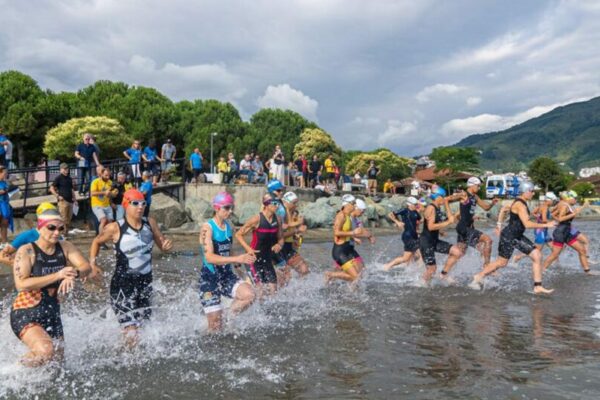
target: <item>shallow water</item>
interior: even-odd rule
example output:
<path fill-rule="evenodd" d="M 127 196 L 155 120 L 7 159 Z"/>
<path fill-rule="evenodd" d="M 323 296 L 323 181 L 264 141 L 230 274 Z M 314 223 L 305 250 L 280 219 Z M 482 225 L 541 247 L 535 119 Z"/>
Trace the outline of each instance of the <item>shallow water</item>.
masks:
<path fill-rule="evenodd" d="M 49 367 L 32 371 L 20 366 L 17 361 L 26 350 L 10 330 L 8 312 L 13 296 L 11 277 L 0 274 L 0 338 L 0 398 L 155 399 L 239 398 L 432 399 L 505 399 L 596 399 L 600 397 L 600 277 L 583 276 L 574 252 L 565 250 L 559 263 L 544 277 L 545 285 L 557 289 L 553 296 L 539 297 L 531 295 L 531 269 L 528 260 L 505 268 L 499 276 L 488 279 L 484 292 L 473 292 L 465 286 L 480 267 L 481 260 L 472 248 L 453 273 L 459 284 L 450 288 L 437 281 L 431 288 L 417 287 L 420 268 L 412 266 L 386 273 L 381 270 L 383 261 L 401 251 L 399 236 L 382 237 L 375 246 L 363 245 L 358 248 L 368 264 L 368 273 L 355 292 L 342 283 L 324 287 L 322 271 L 330 267 L 330 244 L 304 244 L 302 251 L 315 273 L 303 280 L 296 279 L 275 297 L 252 308 L 228 324 L 225 334 L 212 337 L 206 334 L 206 323 L 197 296 L 197 257 L 165 256 L 156 259 L 154 320 L 143 329 L 143 344 L 132 353 L 124 352 L 116 319 L 108 306 L 106 290 L 78 290 L 63 302 L 63 320 L 66 338 L 66 364 L 63 368 Z M 577 224 L 592 239 L 600 233 L 599 222 Z M 598 244 L 592 240 L 592 259 L 600 259 Z M 102 264 L 110 265 L 110 257 Z"/>

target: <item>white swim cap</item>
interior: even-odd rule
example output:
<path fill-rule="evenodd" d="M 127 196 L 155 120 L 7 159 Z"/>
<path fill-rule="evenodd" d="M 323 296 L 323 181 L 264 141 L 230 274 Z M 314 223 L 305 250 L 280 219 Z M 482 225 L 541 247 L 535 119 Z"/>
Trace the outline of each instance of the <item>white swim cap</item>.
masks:
<path fill-rule="evenodd" d="M 293 192 L 286 192 L 283 196 L 283 200 L 288 203 L 294 203 L 298 200 L 298 196 Z"/>
<path fill-rule="evenodd" d="M 481 181 L 479 178 L 475 177 L 470 177 L 467 182 L 467 186 L 470 186 L 481 185 Z"/>
<path fill-rule="evenodd" d="M 414 197 L 411 196 L 406 199 L 406 203 L 413 205 L 416 205 L 420 202 Z"/>
<path fill-rule="evenodd" d="M 356 207 L 360 210 L 362 211 L 366 210 L 367 206 L 366 202 L 364 200 L 360 199 L 356 199 Z"/>
<path fill-rule="evenodd" d="M 356 201 L 356 199 L 353 195 L 347 194 L 342 197 L 342 206 L 344 206 L 348 204 L 354 204 Z"/>
<path fill-rule="evenodd" d="M 547 192 L 545 195 L 545 200 L 557 201 L 558 199 L 558 197 L 553 193 L 555 192 Z"/>
<path fill-rule="evenodd" d="M 534 184 L 528 181 L 525 181 L 521 183 L 520 187 L 520 191 L 521 193 L 532 192 L 534 191 Z"/>

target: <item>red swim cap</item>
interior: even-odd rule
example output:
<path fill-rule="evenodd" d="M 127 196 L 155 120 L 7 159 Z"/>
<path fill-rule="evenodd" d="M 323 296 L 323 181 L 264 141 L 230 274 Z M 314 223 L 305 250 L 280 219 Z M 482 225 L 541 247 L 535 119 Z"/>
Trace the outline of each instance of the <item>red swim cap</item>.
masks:
<path fill-rule="evenodd" d="M 128 189 L 123 195 L 122 207 L 126 209 L 129 205 L 130 201 L 138 200 L 139 201 L 144 201 L 145 197 L 143 193 L 136 189 Z"/>

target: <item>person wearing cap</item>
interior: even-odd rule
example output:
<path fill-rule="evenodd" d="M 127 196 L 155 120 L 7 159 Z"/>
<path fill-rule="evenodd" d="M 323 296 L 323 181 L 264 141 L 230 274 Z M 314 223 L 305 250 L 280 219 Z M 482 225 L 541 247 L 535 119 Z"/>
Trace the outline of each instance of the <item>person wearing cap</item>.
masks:
<path fill-rule="evenodd" d="M 162 170 L 166 171 L 170 169 L 174 162 L 176 157 L 176 147 L 172 143 L 172 139 L 168 138 L 161 148 L 161 157 L 163 161 Z"/>
<path fill-rule="evenodd" d="M 551 209 L 558 200 L 557 196 L 552 192 L 547 192 L 544 196 L 540 196 L 540 204 L 532 211 L 532 215 L 536 218 L 536 223 L 546 223 L 552 220 L 552 216 Z M 536 248 L 542 252 L 544 246 L 552 240 L 548 232 L 548 228 L 538 228 L 534 229 L 535 235 L 534 243 Z M 521 253 L 514 257 L 514 261 L 517 262 L 526 256 L 525 254 Z"/>
<path fill-rule="evenodd" d="M 365 230 L 363 222 L 361 218 L 364 214 L 367 208 L 367 204 L 364 200 L 357 198 L 353 212 L 351 214 L 352 230 L 361 227 Z M 355 238 L 350 241 L 353 247 L 357 244 L 362 244 L 362 240 L 358 238 Z M 371 244 L 374 244 L 376 240 L 374 235 L 370 234 L 368 238 Z M 362 257 L 359 257 L 359 261 L 363 262 Z"/>
<path fill-rule="evenodd" d="M 284 242 L 282 250 L 278 255 L 285 261 L 286 265 L 294 269 L 300 276 L 306 276 L 309 272 L 308 265 L 302 256 L 298 253 L 294 247 L 294 241 L 297 236 L 306 232 L 307 226 L 305 225 L 303 216 L 294 217 L 297 211 L 299 200 L 297 195 L 292 192 L 286 192 L 282 198 L 282 203 L 285 209 L 285 214 L 282 220 L 284 228 L 283 237 L 284 235 Z M 284 271 L 283 282 L 287 283 L 291 277 L 291 272 L 289 269 Z"/>
<path fill-rule="evenodd" d="M 152 172 L 147 170 L 142 173 L 142 183 L 140 186 L 139 191 L 145 195 L 146 206 L 144 210 L 144 217 L 148 217 L 150 211 L 152 200 L 153 185 L 152 178 Z"/>
<path fill-rule="evenodd" d="M 54 180 L 49 189 L 52 194 L 56 197 L 59 212 L 62 216 L 66 231 L 68 234 L 73 214 L 73 205 L 76 200 L 75 187 L 74 189 L 73 181 L 70 175 L 69 167 L 67 163 L 60 163 L 60 173 Z"/>
<path fill-rule="evenodd" d="M 121 326 L 127 346 L 132 347 L 138 343 L 138 330 L 145 321 L 151 318 L 152 312 L 151 295 L 152 297 L 153 268 L 152 251 L 155 243 L 163 253 L 170 251 L 172 247 L 172 242 L 162 234 L 155 220 L 144 216 L 144 210 L 147 206 L 144 195 L 136 189 L 129 189 L 124 193 L 122 204 L 125 210 L 125 215 L 122 220 L 109 223 L 93 241 L 90 247 L 90 261 L 92 269 L 92 278 L 97 278 L 101 276 L 102 271 L 97 263 L 97 258 L 100 246 L 109 242 L 114 244 L 116 258 L 115 269 L 110 285 L 110 295 L 111 305 Z"/>
<path fill-rule="evenodd" d="M 388 216 L 396 225 L 399 228 L 403 230 L 402 239 L 404 247 L 404 254 L 392 260 L 384 265 L 384 270 L 388 271 L 394 267 L 404 263 L 410 262 L 413 258 L 416 259 L 420 258 L 419 245 L 419 237 L 417 228 L 421 222 L 421 216 L 418 211 L 419 201 L 413 196 L 407 198 L 405 207 L 396 212 L 390 212 Z"/>
<path fill-rule="evenodd" d="M 442 271 L 442 278 L 447 278 L 450 271 L 454 267 L 458 260 L 464 256 L 468 247 L 470 246 L 478 249 L 483 258 L 483 266 L 489 264 L 491 256 L 492 245 L 492 241 L 491 237 L 474 228 L 474 218 L 477 205 L 485 211 L 491 210 L 498 201 L 496 197 L 489 203 L 481 199 L 477 194 L 481 187 L 481 182 L 479 178 L 475 177 L 470 177 L 467 182 L 467 190 L 449 197 L 449 202 L 455 201 L 459 201 L 459 211 L 460 215 L 459 220 L 456 226 L 457 238 L 457 245 L 460 251 L 458 257 L 450 254 Z"/>
<path fill-rule="evenodd" d="M 13 270 L 14 282 L 18 293 L 11 307 L 10 322 L 14 334 L 27 346 L 29 351 L 21 360 L 24 365 L 30 367 L 38 367 L 51 361 L 62 359 L 64 334 L 57 295 L 69 293 L 74 288 L 76 278 L 85 277 L 91 272 L 89 262 L 72 243 L 60 240 L 61 235 L 65 230 L 65 226 L 58 211 L 49 209 L 38 216 L 37 227 L 40 236 L 36 241 L 20 247 L 16 254 Z"/>
<path fill-rule="evenodd" d="M 511 203 L 509 210 L 509 220 L 508 224 L 501 232 L 498 247 L 498 256 L 496 260 L 486 265 L 482 271 L 474 276 L 472 281 L 469 285 L 472 289 L 479 290 L 482 288 L 483 281 L 485 277 L 493 273 L 498 269 L 506 266 L 515 249 L 529 256 L 533 262 L 532 268 L 533 272 L 534 288 L 534 294 L 549 294 L 553 292 L 553 289 L 547 289 L 542 286 L 542 276 L 543 272 L 541 251 L 535 247 L 533 243 L 524 234 L 526 229 L 547 228 L 553 227 L 556 225 L 554 221 L 543 223 L 532 222 L 530 218 L 530 213 L 527 202 L 533 198 L 534 192 L 534 185 L 530 182 L 525 181 L 521 183 L 519 196 Z"/>
<path fill-rule="evenodd" d="M 235 273 L 233 269 L 233 264 L 253 264 L 256 260 L 255 254 L 251 252 L 233 256 L 231 252 L 233 241 L 233 228 L 229 220 L 234 208 L 234 200 L 232 195 L 226 192 L 220 192 L 211 200 L 214 211 L 214 217 L 202 225 L 200 233 L 200 248 L 202 259 L 202 266 L 200 274 L 200 297 L 204 312 L 207 318 L 209 332 L 221 331 L 223 308 L 220 297 L 225 296 L 233 299 L 230 309 L 233 314 L 238 314 L 246 309 L 254 302 L 255 294 L 252 286 L 247 282 L 242 281 Z"/>
<path fill-rule="evenodd" d="M 446 197 L 446 190 L 440 186 L 434 185 L 431 189 L 430 197 L 432 201 L 425 208 L 423 216 L 424 223 L 422 232 L 419 238 L 419 248 L 426 267 L 423 279 L 426 285 L 430 282 L 437 268 L 435 253 L 445 254 L 457 257 L 460 255 L 460 250 L 456 245 L 452 245 L 444 240 L 439 239 L 440 231 L 455 222 L 455 217 L 451 212 L 448 199 Z M 445 213 L 441 208 L 443 205 L 445 209 Z"/>
<path fill-rule="evenodd" d="M 358 227 L 353 229 L 351 214 L 355 210 L 356 198 L 352 195 L 347 194 L 342 197 L 342 207 L 335 217 L 333 227 L 333 236 L 334 242 L 332 250 L 332 257 L 335 263 L 340 267 L 341 271 L 325 271 L 325 278 L 326 284 L 335 279 L 344 280 L 350 282 L 356 282 L 359 278 L 364 268 L 364 264 L 361 257 L 356 251 L 352 243 L 353 239 L 364 237 L 368 238 L 372 236 L 370 232 L 363 227 Z"/>
<path fill-rule="evenodd" d="M 117 181 L 113 183 L 112 187 L 114 196 L 111 199 L 111 206 L 114 212 L 115 220 L 120 220 L 124 218 L 125 211 L 122 205 L 123 197 L 124 193 L 129 189 L 133 188 L 133 184 L 126 182 L 127 174 L 121 171 L 117 175 Z"/>
<path fill-rule="evenodd" d="M 101 167 L 100 177 L 95 179 L 92 183 L 90 189 L 90 194 L 92 211 L 99 222 L 98 231 L 100 234 L 108 223 L 114 221 L 113 210 L 110 204 L 110 200 L 116 193 L 113 191 L 112 182 L 110 178 L 110 169 Z"/>
<path fill-rule="evenodd" d="M 590 275 L 596 275 L 598 271 L 591 271 L 585 247 L 577 239 L 577 234 L 572 231 L 572 222 L 575 217 L 588 206 L 587 202 L 581 207 L 574 209 L 573 207 L 577 202 L 577 193 L 571 190 L 560 193 L 560 199 L 553 213 L 553 217 L 559 223 L 553 233 L 552 244 L 552 252 L 544 261 L 543 267 L 545 271 L 558 257 L 566 244 L 578 252 L 580 263 L 584 272 Z"/>
<path fill-rule="evenodd" d="M 268 193 L 263 196 L 263 206 L 259 214 L 252 217 L 239 229 L 235 235 L 236 240 L 240 243 L 247 253 L 252 254 L 256 256 L 256 261 L 250 266 L 255 283 L 260 284 L 261 294 L 273 294 L 277 290 L 278 278 L 274 265 L 275 261 L 275 255 L 281 251 L 284 243 L 283 232 L 283 224 L 281 218 L 277 216 L 276 211 L 281 206 L 281 202 L 274 194 Z M 252 233 L 252 241 L 249 245 L 243 236 Z"/>

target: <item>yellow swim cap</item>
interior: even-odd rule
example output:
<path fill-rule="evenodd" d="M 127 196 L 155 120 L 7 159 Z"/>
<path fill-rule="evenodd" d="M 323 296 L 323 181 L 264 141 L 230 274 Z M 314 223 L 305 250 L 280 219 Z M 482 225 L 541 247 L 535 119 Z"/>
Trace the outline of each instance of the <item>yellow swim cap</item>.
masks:
<path fill-rule="evenodd" d="M 43 202 L 37 207 L 36 211 L 36 215 L 38 216 L 48 210 L 57 210 L 56 206 L 49 202 Z"/>

